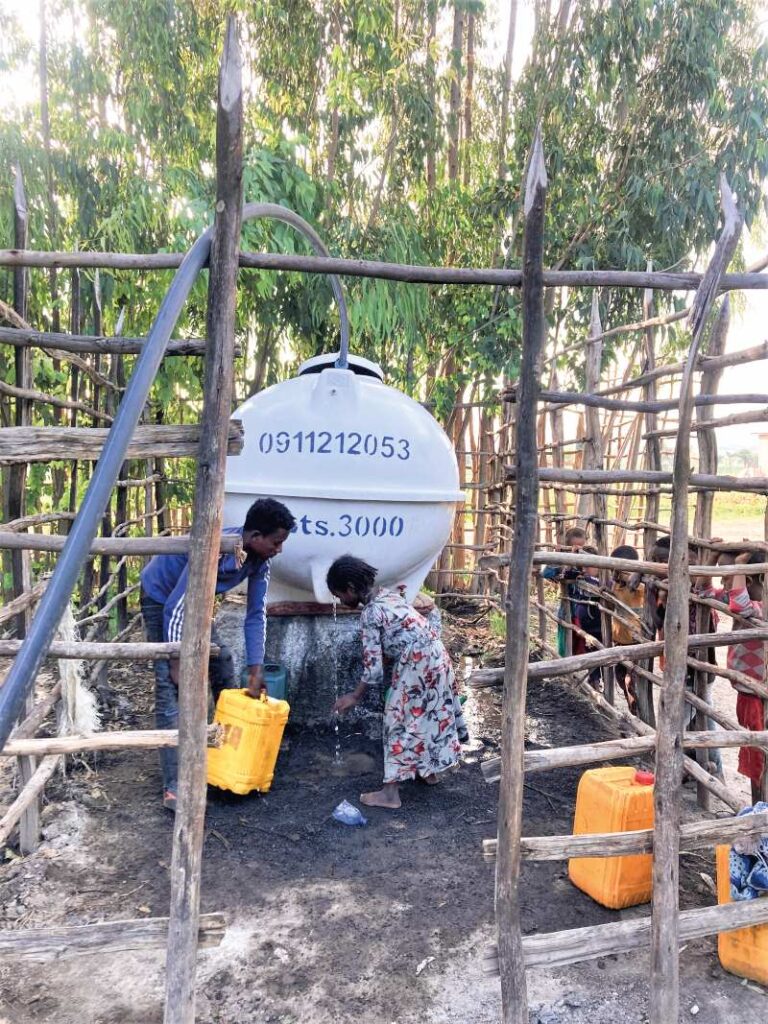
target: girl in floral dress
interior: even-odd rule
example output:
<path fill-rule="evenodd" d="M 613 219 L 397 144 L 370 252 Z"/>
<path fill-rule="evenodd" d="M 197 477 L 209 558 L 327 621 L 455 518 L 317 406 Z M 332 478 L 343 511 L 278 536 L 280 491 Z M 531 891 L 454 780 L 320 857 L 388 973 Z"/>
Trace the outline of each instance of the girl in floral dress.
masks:
<path fill-rule="evenodd" d="M 460 739 L 466 739 L 466 730 L 460 708 L 452 665 L 437 629 L 407 602 L 402 591 L 375 587 L 377 570 L 359 558 L 344 556 L 334 562 L 327 574 L 327 587 L 346 607 L 355 608 L 362 604 L 361 622 L 363 653 L 363 676 L 356 689 L 340 698 L 334 705 L 333 712 L 340 713 L 354 706 L 360 701 L 369 685 L 381 683 L 384 677 L 384 657 L 392 664 L 391 684 L 386 696 L 383 723 L 384 777 L 382 790 L 361 795 L 361 802 L 367 805 L 395 809 L 400 807 L 399 783 L 417 778 L 431 785 L 437 782 L 437 774 L 457 764 L 460 753 Z"/>

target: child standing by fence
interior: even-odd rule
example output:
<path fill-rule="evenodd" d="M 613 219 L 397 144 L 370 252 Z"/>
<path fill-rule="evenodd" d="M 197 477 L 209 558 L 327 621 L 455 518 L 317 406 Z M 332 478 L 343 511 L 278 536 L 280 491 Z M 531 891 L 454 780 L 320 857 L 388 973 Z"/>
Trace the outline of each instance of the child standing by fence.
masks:
<path fill-rule="evenodd" d="M 541 573 L 542 578 L 554 582 L 561 582 L 561 598 L 557 613 L 558 619 L 568 623 L 574 622 L 574 594 L 571 586 L 565 583 L 565 575 L 568 570 L 566 566 L 546 566 Z M 583 550 L 586 543 L 586 531 L 580 527 L 571 527 L 566 531 L 562 550 L 578 553 Z M 568 652 L 567 627 L 558 623 L 557 634 L 558 655 L 564 657 Z"/>
<path fill-rule="evenodd" d="M 642 611 L 645 604 L 645 588 L 643 583 L 631 581 L 628 573 L 618 570 L 613 573 L 611 584 L 611 591 L 614 602 L 614 613 L 612 617 L 612 638 L 614 646 L 619 646 L 637 643 L 637 636 L 643 633 Z M 616 664 L 615 669 L 615 679 L 625 696 L 630 714 L 637 715 L 637 701 L 635 681 L 632 671 L 622 664 Z M 613 550 L 611 557 L 639 561 L 637 549 L 629 545 L 622 545 Z"/>
<path fill-rule="evenodd" d="M 738 572 L 731 576 L 723 576 L 720 588 L 707 588 L 703 594 L 728 604 L 729 610 L 736 615 L 733 625 L 734 631 L 750 627 L 742 620 L 762 617 L 763 584 L 754 576 Z M 765 683 L 765 642 L 758 640 L 746 640 L 728 647 L 727 667 L 759 683 Z M 736 712 L 739 724 L 753 732 L 766 729 L 763 700 L 738 682 L 732 681 L 732 685 L 737 692 Z M 740 747 L 737 771 L 750 779 L 753 804 L 762 799 L 761 785 L 765 768 L 765 755 L 761 749 L 754 747 Z M 764 557 L 761 552 L 742 552 L 734 558 L 726 553 L 718 558 L 718 564 L 748 565 L 760 563 Z"/>
<path fill-rule="evenodd" d="M 566 568 L 563 578 L 567 580 L 571 595 L 572 621 L 579 631 L 573 630 L 572 654 L 577 655 L 596 649 L 583 634 L 593 637 L 599 646 L 603 643 L 602 620 L 597 591 L 600 585 L 598 568 L 589 566 L 582 568 Z M 601 672 L 599 668 L 590 672 L 589 683 L 597 689 L 601 689 Z M 599 554 L 594 546 L 586 545 L 580 550 L 585 554 Z"/>

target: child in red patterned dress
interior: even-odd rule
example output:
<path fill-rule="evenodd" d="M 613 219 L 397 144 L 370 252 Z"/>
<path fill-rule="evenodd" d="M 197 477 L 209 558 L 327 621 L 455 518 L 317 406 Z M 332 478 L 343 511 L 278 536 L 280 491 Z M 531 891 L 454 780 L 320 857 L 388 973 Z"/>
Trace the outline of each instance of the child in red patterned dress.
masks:
<path fill-rule="evenodd" d="M 744 618 L 762 617 L 763 585 L 756 576 L 743 573 L 736 573 L 730 576 L 723 576 L 721 588 L 709 588 L 703 591 L 704 595 L 729 604 L 729 610 L 741 617 L 734 620 L 733 630 L 750 628 L 740 620 Z M 728 647 L 727 667 L 759 683 L 765 683 L 765 642 L 760 640 L 746 640 Z M 737 682 L 731 682 L 737 693 L 736 713 L 739 724 L 752 731 L 761 731 L 765 729 L 763 700 Z M 765 767 L 765 754 L 757 747 L 741 747 L 739 751 L 738 771 L 750 779 L 753 804 L 761 799 L 761 783 Z M 765 560 L 762 552 L 741 552 L 735 558 L 729 554 L 719 555 L 718 564 L 733 564 L 740 565 L 755 564 Z"/>
<path fill-rule="evenodd" d="M 452 663 L 440 637 L 439 629 L 406 601 L 403 588 L 376 588 L 377 570 L 360 559 L 349 555 L 338 558 L 327 572 L 327 584 L 330 592 L 348 608 L 362 607 L 360 619 L 362 638 L 363 671 L 359 686 L 336 701 L 332 711 L 339 714 L 355 706 L 363 697 L 368 687 L 384 682 L 384 659 L 391 665 L 391 682 L 385 698 L 383 722 L 384 774 L 382 789 L 362 794 L 359 800 L 367 806 L 396 809 L 401 806 L 399 787 L 402 782 L 416 778 L 430 785 L 437 783 L 439 775 L 459 762 L 461 739 L 466 730 L 460 705 Z"/>

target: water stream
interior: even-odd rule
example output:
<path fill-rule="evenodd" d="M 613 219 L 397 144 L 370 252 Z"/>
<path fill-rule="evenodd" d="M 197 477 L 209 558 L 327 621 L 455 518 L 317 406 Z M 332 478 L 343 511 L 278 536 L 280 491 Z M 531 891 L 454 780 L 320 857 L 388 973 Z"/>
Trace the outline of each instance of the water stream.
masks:
<path fill-rule="evenodd" d="M 339 698 L 338 647 L 337 622 L 337 600 L 334 596 L 333 601 L 333 624 L 332 651 L 332 666 L 334 690 L 334 699 L 336 702 Z M 334 764 L 338 765 L 342 763 L 339 723 L 339 713 L 334 713 Z"/>

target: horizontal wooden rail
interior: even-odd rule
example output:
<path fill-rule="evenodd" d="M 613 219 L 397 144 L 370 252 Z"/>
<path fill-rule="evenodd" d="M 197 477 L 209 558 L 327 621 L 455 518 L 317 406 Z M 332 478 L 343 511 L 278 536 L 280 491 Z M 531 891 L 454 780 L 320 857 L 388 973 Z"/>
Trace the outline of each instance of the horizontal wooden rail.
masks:
<path fill-rule="evenodd" d="M 264 270 L 277 270 L 385 279 L 405 282 L 468 285 L 485 284 L 497 286 L 521 287 L 522 271 L 491 268 L 463 268 L 396 264 L 377 261 L 271 253 L 240 252 L 240 267 Z M 42 251 L 10 249 L 0 251 L 0 266 L 107 268 L 130 270 L 151 270 L 174 269 L 180 266 L 184 253 L 129 254 L 125 253 Z M 544 287 L 611 287 L 650 288 L 662 291 L 693 291 L 701 284 L 702 275 L 698 273 L 642 272 L 614 270 L 543 270 Z M 768 275 L 759 273 L 737 273 L 722 276 L 720 291 L 768 289 Z"/>
<path fill-rule="evenodd" d="M 565 392 L 541 391 L 539 401 L 548 402 L 555 407 L 574 405 L 610 410 L 644 412 L 660 412 L 678 409 L 678 399 L 647 401 L 605 397 L 600 395 L 577 392 Z M 766 393 L 748 393 L 731 395 L 722 394 L 710 395 L 696 395 L 693 404 L 698 407 L 706 407 L 718 405 L 749 404 L 764 405 L 768 400 Z M 502 392 L 501 397 L 508 402 L 514 402 L 516 398 L 516 390 L 512 388 Z"/>
<path fill-rule="evenodd" d="M 708 772 L 693 758 L 684 753 L 683 760 L 683 769 L 686 774 L 713 794 L 733 812 L 737 812 L 744 807 L 744 798 Z M 578 692 L 592 703 L 611 720 L 619 726 L 636 735 L 655 735 L 655 730 L 638 718 L 628 714 L 621 713 L 585 680 L 578 684 Z M 700 702 L 703 710 L 712 712 L 704 700 L 686 692 L 686 701 Z M 644 670 L 637 666 L 635 671 L 642 675 Z M 654 677 L 650 672 L 646 674 L 655 682 L 658 677 Z M 733 722 L 734 732 L 738 727 L 738 723 Z"/>
<path fill-rule="evenodd" d="M 47 579 L 41 579 L 29 589 L 10 601 L 2 607 L 0 607 L 0 626 L 12 619 L 21 612 L 32 606 L 39 601 L 47 585 Z"/>
<path fill-rule="evenodd" d="M 695 421 L 691 424 L 690 433 L 697 433 L 724 428 L 729 426 L 768 422 L 768 406 L 764 408 L 744 413 L 739 413 L 707 420 Z M 661 438 L 670 437 L 677 437 L 678 431 L 676 427 L 667 429 L 660 429 L 646 432 L 641 436 L 645 440 L 655 437 Z"/>
<path fill-rule="evenodd" d="M 101 643 L 93 642 L 55 641 L 50 644 L 49 656 L 63 659 L 86 660 L 144 660 L 165 659 L 179 656 L 181 643 L 119 642 L 107 642 Z M 0 657 L 15 657 L 23 645 L 21 640 L 0 640 Z M 218 654 L 220 649 L 212 644 L 211 654 Z"/>
<path fill-rule="evenodd" d="M 59 681 L 53 687 L 41 700 L 35 703 L 29 714 L 22 719 L 11 735 L 11 739 L 15 740 L 20 739 L 32 738 L 43 724 L 46 718 L 56 705 L 61 697 L 61 682 Z"/>
<path fill-rule="evenodd" d="M 60 756 L 47 756 L 42 759 L 10 805 L 4 812 L 0 818 L 0 847 L 4 846 L 18 823 L 22 818 L 25 812 L 36 800 L 48 781 L 57 769 L 61 760 Z"/>
<path fill-rule="evenodd" d="M 522 938 L 525 967 L 557 967 L 603 956 L 626 952 L 649 945 L 652 920 L 649 916 L 645 918 L 526 936 Z M 755 925 L 768 923 L 768 899 L 732 903 L 681 912 L 679 916 L 679 941 L 684 942 L 696 938 Z M 496 946 L 487 949 L 483 962 L 484 973 L 491 975 L 499 973 Z"/>
<path fill-rule="evenodd" d="M 699 356 L 696 361 L 696 366 L 698 370 L 710 371 L 744 363 L 768 359 L 768 341 L 762 343 L 752 347 L 718 356 Z M 595 392 L 596 396 L 607 396 L 637 389 L 646 384 L 665 376 L 670 376 L 683 373 L 684 362 L 659 366 L 627 381 L 613 385 Z"/>
<path fill-rule="evenodd" d="M 0 343 L 7 343 L 17 347 L 55 348 L 61 351 L 85 354 L 113 354 L 124 355 L 137 354 L 141 351 L 146 339 L 140 338 L 76 335 L 64 333 L 45 332 L 9 327 L 0 327 Z M 206 339 L 191 338 L 170 340 L 164 353 L 169 356 L 204 356 L 206 348 Z"/>
<path fill-rule="evenodd" d="M 161 554 L 184 554 L 189 552 L 190 539 L 189 535 L 172 536 L 95 538 L 90 549 L 93 555 L 142 556 Z M 11 532 L 0 532 L 0 549 L 58 552 L 62 550 L 67 538 L 63 536 L 46 534 L 27 534 Z M 238 538 L 232 535 L 223 534 L 220 538 L 220 552 L 231 553 L 235 550 Z"/>
<path fill-rule="evenodd" d="M 109 921 L 77 926 L 50 926 L 38 929 L 0 929 L 0 959 L 22 958 L 37 961 L 57 960 L 97 953 L 109 953 L 166 947 L 169 918 L 140 919 Z M 201 914 L 197 941 L 200 948 L 209 948 L 219 946 L 226 931 L 226 919 L 222 913 Z"/>
<path fill-rule="evenodd" d="M 542 467 L 539 471 L 540 481 L 567 484 L 598 484 L 627 483 L 672 484 L 672 472 L 648 470 L 589 470 Z M 697 489 L 753 492 L 768 494 L 768 478 L 739 478 L 735 477 L 692 473 L 690 477 L 690 489 Z M 506 480 L 515 480 L 517 476 L 516 466 L 507 466 L 506 471 Z"/>
<path fill-rule="evenodd" d="M 0 464 L 26 464 L 59 460 L 98 460 L 109 430 L 104 428 L 34 427 L 8 427 L 0 431 Z M 196 457 L 199 449 L 200 429 L 199 425 L 140 425 L 136 429 L 126 452 L 126 459 L 144 459 L 154 457 Z M 230 420 L 228 454 L 237 455 L 242 450 L 244 435 L 241 421 Z"/>
<path fill-rule="evenodd" d="M 76 512 L 61 512 L 41 513 L 23 516 L 0 524 L 0 531 L 18 532 L 33 527 L 40 526 L 55 522 L 72 521 L 76 516 Z"/>
<path fill-rule="evenodd" d="M 526 750 L 524 757 L 524 771 L 533 773 L 564 767 L 571 767 L 636 756 L 655 750 L 656 736 L 636 736 L 587 744 L 540 750 Z M 689 748 L 715 749 L 719 748 L 751 745 L 768 749 L 768 731 L 730 730 L 686 731 L 683 736 L 683 747 Z M 492 757 L 483 762 L 481 768 L 485 781 L 490 783 L 500 781 L 501 757 Z"/>
<path fill-rule="evenodd" d="M 178 729 L 156 729 L 150 730 L 122 731 L 98 733 L 86 736 L 72 735 L 43 738 L 12 738 L 0 752 L 0 757 L 57 755 L 111 750 L 155 749 L 178 746 Z M 222 730 L 218 724 L 211 724 L 208 729 L 208 746 L 220 746 Z"/>
<path fill-rule="evenodd" d="M 548 565 L 568 567 L 592 567 L 665 577 L 668 575 L 668 564 L 664 563 L 616 558 L 607 556 L 561 551 L 538 552 L 534 553 L 534 565 Z M 758 575 L 768 572 L 768 562 L 743 565 L 732 564 L 724 565 L 689 565 L 690 576 L 706 577 L 737 574 Z M 483 568 L 495 568 L 509 564 L 509 554 L 482 556 L 477 563 Z M 762 550 L 762 545 L 758 548 L 748 543 L 747 548 Z M 737 551 L 742 549 L 735 544 Z M 720 546 L 714 544 L 715 550 Z"/>
<path fill-rule="evenodd" d="M 521 837 L 522 858 L 529 860 L 566 860 L 572 857 L 596 857 L 632 855 L 653 852 L 653 828 L 626 832 L 530 837 Z M 683 824 L 680 830 L 681 853 L 710 848 L 715 845 L 732 841 L 738 837 L 757 836 L 768 832 L 768 812 Z M 482 840 L 483 857 L 489 861 L 495 860 L 497 849 L 497 838 Z"/>
<path fill-rule="evenodd" d="M 651 642 L 626 645 L 618 645 L 584 654 L 543 661 L 529 663 L 528 680 L 537 680 L 566 675 L 576 672 L 585 672 L 619 662 L 634 662 L 658 657 L 664 650 L 664 641 L 649 641 Z M 768 628 L 760 628 L 708 634 L 696 634 L 688 636 L 688 648 L 728 646 L 750 640 L 768 640 Z M 467 685 L 474 688 L 497 685 L 503 681 L 503 668 L 477 669 L 468 676 Z"/>

